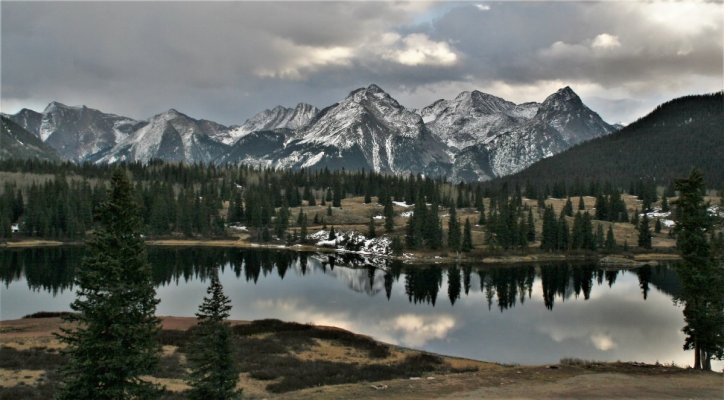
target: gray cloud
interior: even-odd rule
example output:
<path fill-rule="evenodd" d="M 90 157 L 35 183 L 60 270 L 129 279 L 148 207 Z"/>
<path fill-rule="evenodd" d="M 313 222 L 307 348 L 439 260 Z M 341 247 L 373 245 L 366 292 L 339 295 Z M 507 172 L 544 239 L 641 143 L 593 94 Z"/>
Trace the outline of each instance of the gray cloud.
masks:
<path fill-rule="evenodd" d="M 95 2 L 33 3 L 2 2 L 2 109 L 12 113 L 22 106 L 36 106 L 55 100 L 71 104 L 82 104 L 142 119 L 173 106 L 194 116 L 213 119 L 223 123 L 239 123 L 256 112 L 278 104 L 289 105 L 304 101 L 323 107 L 337 101 L 354 88 L 376 82 L 409 107 L 421 107 L 440 97 L 452 97 L 462 90 L 479 89 L 516 101 L 541 100 L 559 86 L 570 84 L 595 109 L 610 121 L 631 121 L 660 102 L 679 95 L 722 90 L 721 3 L 487 3 L 478 8 L 476 3 L 285 2 L 219 3 L 99 3 Z"/>

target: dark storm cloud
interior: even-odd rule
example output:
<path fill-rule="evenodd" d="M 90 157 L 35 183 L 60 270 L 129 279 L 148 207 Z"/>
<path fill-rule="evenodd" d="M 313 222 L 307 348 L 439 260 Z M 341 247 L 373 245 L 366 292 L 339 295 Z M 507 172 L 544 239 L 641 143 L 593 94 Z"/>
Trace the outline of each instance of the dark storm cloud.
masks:
<path fill-rule="evenodd" d="M 2 3 L 2 111 L 13 112 L 22 106 L 36 106 L 55 100 L 71 104 L 83 104 L 140 119 L 174 106 L 194 116 L 235 124 L 265 108 L 305 101 L 322 107 L 335 102 L 355 88 L 375 81 L 408 106 L 419 107 L 441 97 L 451 97 L 461 90 L 480 89 L 517 101 L 542 100 L 546 94 L 567 83 L 574 87 L 590 105 L 610 121 L 629 121 L 659 102 L 680 94 L 721 90 L 722 57 L 720 3 L 468 3 L 450 4 L 357 2 L 233 3 L 89 3 Z"/>

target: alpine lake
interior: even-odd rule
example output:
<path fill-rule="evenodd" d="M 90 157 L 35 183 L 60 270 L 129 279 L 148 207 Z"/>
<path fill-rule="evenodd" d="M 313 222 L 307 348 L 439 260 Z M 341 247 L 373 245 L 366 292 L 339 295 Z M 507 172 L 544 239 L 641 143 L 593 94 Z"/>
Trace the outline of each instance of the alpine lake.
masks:
<path fill-rule="evenodd" d="M 225 291 L 232 301 L 231 320 L 275 319 L 340 327 L 391 344 L 448 355 L 502 363 L 527 365 L 556 363 L 563 358 L 605 361 L 633 361 L 688 366 L 693 362 L 693 352 L 683 351 L 683 306 L 673 300 L 682 288 L 672 265 L 645 266 L 632 269 L 608 268 L 593 264 L 487 265 L 406 264 L 398 261 L 381 260 L 371 263 L 354 255 L 342 254 L 301 253 L 285 250 L 257 250 L 222 248 L 185 248 L 149 247 L 148 253 L 159 300 L 157 314 L 161 316 L 193 316 L 205 293 L 210 272 L 217 268 Z M 75 296 L 74 272 L 80 264 L 84 250 L 82 246 L 0 250 L 0 320 L 12 320 L 40 311 L 68 311 Z M 714 361 L 713 370 L 721 369 L 722 362 Z"/>

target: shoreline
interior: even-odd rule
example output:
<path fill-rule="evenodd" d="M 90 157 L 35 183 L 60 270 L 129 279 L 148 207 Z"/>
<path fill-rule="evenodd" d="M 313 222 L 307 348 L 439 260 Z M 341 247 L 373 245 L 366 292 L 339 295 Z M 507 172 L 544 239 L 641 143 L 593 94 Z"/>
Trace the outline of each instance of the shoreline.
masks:
<path fill-rule="evenodd" d="M 400 256 L 395 256 L 387 254 L 372 254 L 368 252 L 355 252 L 342 249 L 311 245 L 293 245 L 258 243 L 251 242 L 240 239 L 150 239 L 145 241 L 147 246 L 156 247 L 200 247 L 275 250 L 328 253 L 357 254 L 363 257 L 370 257 L 401 261 L 412 264 L 427 263 L 476 263 L 493 265 L 498 264 L 518 264 L 567 261 L 572 262 L 584 262 L 591 261 L 604 266 L 616 267 L 617 266 L 634 267 L 652 263 L 677 261 L 682 259 L 678 254 L 669 252 L 658 252 L 654 249 L 646 253 L 609 253 L 605 254 L 595 253 L 541 253 L 519 254 L 480 254 L 474 251 L 472 255 L 444 256 L 421 252 L 407 252 Z M 85 243 L 81 241 L 29 240 L 22 240 L 0 243 L 0 248 L 13 249 L 71 246 L 81 246 Z"/>
<path fill-rule="evenodd" d="M 561 398 L 607 398 L 607 394 L 628 398 L 647 398 L 651 396 L 651 387 L 655 387 L 658 398 L 719 398 L 722 373 L 698 371 L 685 367 L 629 361 L 611 362 L 566 358 L 551 363 L 523 365 L 484 361 L 429 352 L 381 342 L 370 337 L 332 326 L 299 324 L 274 320 L 230 320 L 237 346 L 243 346 L 245 357 L 236 359 L 241 371 L 237 388 L 243 389 L 245 399 L 317 399 L 328 400 L 341 398 L 370 399 L 398 398 L 403 400 L 438 398 L 469 400 L 483 398 L 518 399 Z M 0 394 L 6 395 L 52 393 L 57 384 L 58 353 L 65 346 L 53 335 L 63 322 L 56 316 L 45 318 L 30 318 L 0 321 L 0 345 L 7 356 L 17 360 L 32 354 L 34 364 L 0 368 Z M 163 342 L 158 370 L 145 378 L 164 387 L 166 395 L 183 396 L 188 387 L 184 370 L 186 353 L 181 344 L 196 321 L 194 317 L 161 316 Z M 275 350 L 273 358 L 265 351 L 271 344 Z M 308 368 L 316 368 L 317 374 L 309 375 Z M 336 372 L 342 379 L 328 379 Z M 285 368 L 283 364 L 291 364 L 294 368 Z"/>

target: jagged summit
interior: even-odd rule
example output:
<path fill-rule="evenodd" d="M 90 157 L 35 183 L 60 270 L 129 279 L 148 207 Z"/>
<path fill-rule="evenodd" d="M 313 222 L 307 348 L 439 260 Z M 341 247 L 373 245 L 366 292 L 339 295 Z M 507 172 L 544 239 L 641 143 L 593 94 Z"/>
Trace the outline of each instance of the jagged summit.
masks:
<path fill-rule="evenodd" d="M 240 126 L 233 127 L 228 131 L 214 137 L 217 140 L 226 144 L 230 144 L 234 143 L 243 137 L 253 132 L 280 129 L 299 129 L 303 127 L 316 116 L 319 111 L 318 107 L 305 103 L 299 103 L 294 108 L 290 108 L 279 105 L 271 109 L 264 110 L 248 119 Z"/>
<path fill-rule="evenodd" d="M 547 97 L 542 103 L 530 102 L 518 104 L 478 90 L 463 91 L 451 99 L 440 99 L 418 111 L 407 109 L 375 83 L 353 90 L 343 99 L 321 110 L 307 103 L 299 103 L 293 107 L 278 105 L 255 114 L 241 125 L 227 126 L 208 120 L 193 118 L 173 107 L 142 122 L 82 106 L 68 106 L 59 102 L 51 102 L 42 113 L 24 109 L 9 118 L 50 146 L 64 159 L 75 161 L 115 162 L 124 160 L 145 162 L 157 158 L 181 162 L 199 162 L 236 163 L 295 168 L 365 169 L 391 173 L 423 173 L 429 175 L 444 175 L 452 179 L 476 180 L 487 179 L 516 172 L 534 162 L 562 151 L 575 144 L 609 133 L 615 129 L 587 107 L 573 89 L 566 86 Z"/>

